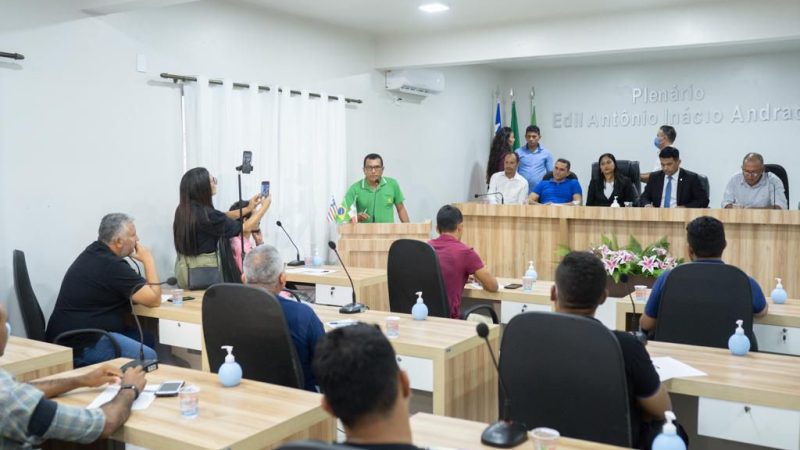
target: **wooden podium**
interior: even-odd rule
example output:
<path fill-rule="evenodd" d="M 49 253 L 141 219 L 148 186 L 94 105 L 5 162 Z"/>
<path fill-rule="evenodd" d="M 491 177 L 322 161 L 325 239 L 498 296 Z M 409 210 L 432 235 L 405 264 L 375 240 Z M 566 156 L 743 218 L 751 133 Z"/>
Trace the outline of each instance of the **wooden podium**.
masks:
<path fill-rule="evenodd" d="M 339 238 L 337 247 L 344 262 L 350 267 L 376 268 L 386 270 L 389 248 L 396 239 L 413 239 L 426 241 L 430 239 L 431 229 L 431 224 L 429 220 L 422 223 L 378 223 L 342 224 L 339 228 Z M 369 305 L 373 309 L 389 311 L 388 290 L 388 283 L 381 283 L 365 289 L 370 300 L 360 299 L 358 301 Z"/>

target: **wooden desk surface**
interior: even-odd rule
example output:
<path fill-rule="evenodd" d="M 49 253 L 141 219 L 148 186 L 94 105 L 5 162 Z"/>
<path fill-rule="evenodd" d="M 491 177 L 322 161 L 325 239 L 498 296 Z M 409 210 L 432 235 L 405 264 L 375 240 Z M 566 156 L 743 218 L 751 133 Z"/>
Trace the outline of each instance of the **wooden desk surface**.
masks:
<path fill-rule="evenodd" d="M 340 314 L 337 307 L 317 305 L 311 306 L 329 331 L 329 322 L 351 319 L 379 325 L 384 332 L 386 317 L 395 316 L 400 318 L 399 336 L 390 340 L 397 353 L 413 356 L 428 358 L 442 357 L 451 358 L 465 351 L 478 346 L 485 346 L 484 341 L 476 335 L 476 322 L 433 317 L 429 317 L 424 321 L 414 321 L 410 314 L 403 314 L 378 311 L 368 311 L 357 314 Z M 489 325 L 490 333 L 489 340 L 499 339 L 501 328 L 497 325 Z"/>
<path fill-rule="evenodd" d="M 414 444 L 420 447 L 438 447 L 447 448 L 491 450 L 496 448 L 480 444 L 480 436 L 488 424 L 484 423 L 422 413 L 417 413 L 410 418 Z M 604 450 L 623 449 L 620 447 L 563 437 L 558 440 L 557 446 L 559 450 L 587 450 L 591 449 Z M 534 443 L 529 438 L 527 441 L 513 448 L 519 450 L 534 450 Z"/>
<path fill-rule="evenodd" d="M 499 292 L 489 292 L 470 283 L 465 286 L 462 296 L 464 298 L 483 299 L 547 305 L 551 305 L 550 294 L 550 290 L 554 283 L 553 281 L 537 280 L 534 284 L 533 290 L 529 292 L 521 290 L 523 288 L 513 289 L 505 289 L 503 286 L 514 283 L 522 284 L 521 278 L 512 278 L 498 277 L 497 279 L 500 286 Z"/>
<path fill-rule="evenodd" d="M 766 316 L 754 318 L 754 324 L 771 325 L 795 328 L 800 328 L 800 299 L 789 299 L 783 304 L 776 304 L 772 302 L 770 298 L 767 298 L 768 308 L 768 312 Z M 616 304 L 617 312 L 617 329 L 624 329 L 624 314 L 633 312 L 629 299 L 619 299 Z M 640 301 L 636 301 L 636 313 L 643 313 L 646 302 Z"/>
<path fill-rule="evenodd" d="M 344 270 L 341 266 L 334 266 L 326 265 L 318 267 L 289 267 L 286 269 L 287 281 L 294 282 L 316 284 L 326 284 L 338 286 L 350 286 L 349 280 Z M 349 273 L 353 280 L 353 283 L 356 289 L 376 284 L 387 281 L 387 271 L 383 269 L 356 267 L 348 267 Z M 325 274 L 302 273 L 298 273 L 298 269 L 323 269 L 334 270 L 334 272 Z"/>
<path fill-rule="evenodd" d="M 785 409 L 800 410 L 800 357 L 752 352 L 743 357 L 732 355 L 729 350 L 705 347 L 649 341 L 646 348 L 651 357 L 669 356 L 706 373 L 708 376 L 679 378 L 666 381 L 665 385 L 670 392 L 695 396 L 762 405 Z"/>
<path fill-rule="evenodd" d="M 146 375 L 148 384 L 156 384 L 169 380 L 181 380 L 200 388 L 199 415 L 196 419 L 182 419 L 178 397 L 158 398 L 145 410 L 133 412 L 124 426 L 113 435 L 113 439 L 148 448 L 215 449 L 227 448 L 238 449 L 251 449 L 264 448 L 286 439 L 311 438 L 326 440 L 335 439 L 335 422 L 320 406 L 321 395 L 305 391 L 243 379 L 241 385 L 233 388 L 222 388 L 215 374 L 161 364 L 157 370 Z M 86 407 L 104 388 L 82 388 L 56 398 L 59 403 L 80 407 Z M 72 370 L 62 376 L 70 376 L 86 372 L 95 366 Z M 120 366 L 129 360 L 122 358 L 108 362 L 113 365 Z"/>
<path fill-rule="evenodd" d="M 22 382 L 73 369 L 73 353 L 71 348 L 14 336 L 10 336 L 3 355 L 0 359 L 0 367 L 6 370 L 15 376 L 17 380 Z"/>

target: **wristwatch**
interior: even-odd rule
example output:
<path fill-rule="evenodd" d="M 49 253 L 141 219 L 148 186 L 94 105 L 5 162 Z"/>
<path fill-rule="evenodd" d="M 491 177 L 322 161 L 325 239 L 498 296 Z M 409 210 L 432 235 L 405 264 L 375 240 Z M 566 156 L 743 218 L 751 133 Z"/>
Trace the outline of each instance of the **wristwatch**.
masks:
<path fill-rule="evenodd" d="M 131 389 L 134 391 L 135 395 L 134 401 L 135 400 L 140 396 L 140 391 L 135 385 L 131 384 L 121 384 L 119 388 L 120 388 L 120 392 L 123 390 L 127 389 Z"/>

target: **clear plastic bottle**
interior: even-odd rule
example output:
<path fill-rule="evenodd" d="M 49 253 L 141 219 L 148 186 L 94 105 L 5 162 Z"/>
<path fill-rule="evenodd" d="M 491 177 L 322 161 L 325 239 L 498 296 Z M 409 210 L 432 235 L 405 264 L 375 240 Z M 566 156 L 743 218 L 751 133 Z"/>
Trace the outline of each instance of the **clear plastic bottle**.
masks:
<path fill-rule="evenodd" d="M 523 277 L 523 291 L 533 291 L 533 286 L 538 277 L 538 275 L 534 267 L 533 261 L 531 260 L 527 269 Z"/>

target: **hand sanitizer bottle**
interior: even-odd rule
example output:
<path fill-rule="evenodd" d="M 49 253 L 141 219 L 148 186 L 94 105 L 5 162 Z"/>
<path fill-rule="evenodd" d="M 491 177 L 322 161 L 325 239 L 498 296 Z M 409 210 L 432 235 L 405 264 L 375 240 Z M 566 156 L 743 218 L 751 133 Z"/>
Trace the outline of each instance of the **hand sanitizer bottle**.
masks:
<path fill-rule="evenodd" d="M 426 306 L 422 297 L 422 293 L 423 292 L 419 291 L 415 293 L 418 297 L 415 304 L 412 308 L 412 312 L 411 313 L 414 320 L 426 320 L 428 313 L 428 307 Z"/>
<path fill-rule="evenodd" d="M 619 208 L 620 206 L 619 202 L 618 201 L 618 196 L 614 196 L 614 198 L 610 206 L 610 207 L 615 208 Z"/>
<path fill-rule="evenodd" d="M 218 376 L 220 381 L 224 387 L 233 387 L 240 384 L 242 375 L 242 370 L 240 365 L 235 362 L 235 358 L 232 352 L 234 346 L 225 346 L 220 347 L 228 352 L 227 356 L 225 358 L 225 363 L 219 367 Z"/>
<path fill-rule="evenodd" d="M 687 448 L 685 443 L 677 434 L 677 428 L 673 422 L 676 418 L 675 414 L 671 411 L 665 411 L 666 423 L 663 425 L 661 434 L 656 437 L 651 446 L 652 450 L 686 450 Z"/>
<path fill-rule="evenodd" d="M 782 304 L 786 302 L 787 298 L 787 293 L 784 289 L 782 283 L 782 278 L 776 278 L 777 284 L 774 290 L 772 291 L 770 296 L 773 302 L 777 304 Z"/>
<path fill-rule="evenodd" d="M 743 327 L 742 329 L 743 320 L 736 320 L 737 327 L 734 334 L 729 338 L 728 347 L 732 354 L 739 356 L 743 356 L 746 355 L 750 348 L 751 344 L 749 338 L 745 334 Z"/>
<path fill-rule="evenodd" d="M 523 291 L 532 291 L 534 284 L 538 277 L 538 275 L 534 267 L 533 261 L 529 261 L 529 265 L 523 277 Z"/>

